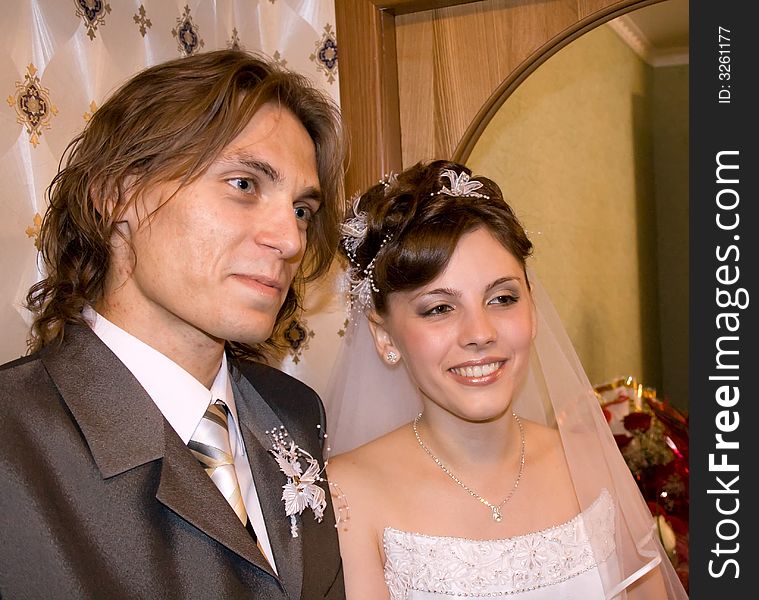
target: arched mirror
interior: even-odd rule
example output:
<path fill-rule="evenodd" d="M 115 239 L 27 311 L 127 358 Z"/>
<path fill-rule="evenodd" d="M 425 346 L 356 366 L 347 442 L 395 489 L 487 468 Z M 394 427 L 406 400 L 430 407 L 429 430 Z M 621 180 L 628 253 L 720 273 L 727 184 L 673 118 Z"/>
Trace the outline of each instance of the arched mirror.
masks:
<path fill-rule="evenodd" d="M 479 132 L 459 146 L 469 148 L 459 156 L 476 172 L 498 181 L 537 246 L 532 265 L 553 299 L 593 384 L 632 374 L 680 409 L 688 406 L 688 1 L 666 0 L 634 11 L 588 31 L 551 56 L 505 97 L 495 100 L 500 106 L 469 130 Z"/>

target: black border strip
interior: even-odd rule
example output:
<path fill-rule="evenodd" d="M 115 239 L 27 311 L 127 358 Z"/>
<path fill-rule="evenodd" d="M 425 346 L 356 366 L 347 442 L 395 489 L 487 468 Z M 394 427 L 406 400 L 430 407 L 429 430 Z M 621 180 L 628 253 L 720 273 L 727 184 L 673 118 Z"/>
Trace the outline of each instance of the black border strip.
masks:
<path fill-rule="evenodd" d="M 757 286 L 757 215 L 759 166 L 756 135 L 749 132 L 759 123 L 755 76 L 759 53 L 756 46 L 759 30 L 748 14 L 753 3 L 740 0 L 698 0 L 690 3 L 690 352 L 690 595 L 691 599 L 756 598 L 754 548 L 757 538 L 757 494 L 749 491 L 759 458 L 756 390 L 753 375 L 758 368 L 756 348 L 759 293 Z M 719 449 L 719 434 L 724 443 Z"/>

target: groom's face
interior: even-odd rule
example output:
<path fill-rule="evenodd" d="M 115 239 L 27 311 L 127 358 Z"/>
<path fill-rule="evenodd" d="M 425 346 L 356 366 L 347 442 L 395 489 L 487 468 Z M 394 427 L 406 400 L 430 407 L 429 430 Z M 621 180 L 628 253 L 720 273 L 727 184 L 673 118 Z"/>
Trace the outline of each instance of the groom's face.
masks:
<path fill-rule="evenodd" d="M 205 172 L 186 186 L 174 181 L 154 186 L 139 198 L 128 215 L 130 239 L 136 260 L 125 285 L 132 286 L 133 312 L 147 316 L 156 335 L 166 328 L 186 333 L 188 340 L 198 336 L 254 344 L 262 342 L 270 336 L 278 313 L 301 262 L 306 246 L 309 224 L 321 201 L 314 143 L 300 121 L 286 108 L 270 103 L 262 106 L 245 128 L 222 152 Z"/>

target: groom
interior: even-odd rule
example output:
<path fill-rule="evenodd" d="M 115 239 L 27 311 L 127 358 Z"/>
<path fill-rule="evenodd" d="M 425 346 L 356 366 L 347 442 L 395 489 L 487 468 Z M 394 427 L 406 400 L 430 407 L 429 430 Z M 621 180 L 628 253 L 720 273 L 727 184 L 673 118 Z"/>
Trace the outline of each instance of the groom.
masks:
<path fill-rule="evenodd" d="M 341 176 L 341 132 L 335 107 L 303 79 L 244 52 L 217 51 L 163 63 L 134 76 L 97 111 L 85 130 L 69 147 L 65 164 L 53 182 L 40 239 L 47 278 L 31 288 L 27 301 L 34 314 L 30 355 L 0 368 L 0 598 L 30 597 L 344 599 L 343 579 L 334 523 L 325 481 L 304 485 L 306 505 L 286 506 L 281 497 L 288 478 L 271 452 L 273 429 L 297 444 L 302 456 L 320 457 L 325 423 L 322 403 L 311 389 L 260 362 L 278 325 L 297 308 L 296 283 L 325 272 L 336 246 Z"/>

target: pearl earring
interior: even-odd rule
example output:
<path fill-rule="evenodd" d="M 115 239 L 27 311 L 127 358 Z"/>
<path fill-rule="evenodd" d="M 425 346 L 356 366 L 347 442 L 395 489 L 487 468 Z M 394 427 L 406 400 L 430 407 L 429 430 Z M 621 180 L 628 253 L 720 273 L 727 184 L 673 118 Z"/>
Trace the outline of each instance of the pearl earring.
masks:
<path fill-rule="evenodd" d="M 392 364 L 396 363 L 398 361 L 399 357 L 393 350 L 387 352 L 386 357 L 387 361 Z"/>

